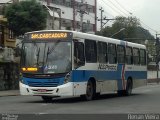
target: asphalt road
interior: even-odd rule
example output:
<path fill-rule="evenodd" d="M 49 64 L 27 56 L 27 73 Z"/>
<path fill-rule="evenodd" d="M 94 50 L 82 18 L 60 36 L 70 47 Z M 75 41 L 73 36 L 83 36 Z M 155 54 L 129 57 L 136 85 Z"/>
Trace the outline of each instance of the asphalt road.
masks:
<path fill-rule="evenodd" d="M 110 94 L 99 96 L 101 97 L 97 99 L 92 101 L 85 101 L 79 98 L 56 99 L 53 99 L 53 101 L 49 103 L 46 103 L 42 101 L 41 97 L 35 96 L 12 96 L 0 97 L 0 112 L 2 115 L 0 118 L 4 118 L 9 114 L 17 115 L 21 116 L 21 114 L 28 114 L 24 116 L 26 116 L 39 115 L 41 116 L 50 115 L 53 117 L 52 115 L 64 114 L 68 114 L 68 118 L 69 117 L 74 114 L 78 114 L 82 117 L 85 116 L 81 114 L 86 114 L 90 115 L 94 118 L 96 118 L 95 115 L 98 116 L 97 114 L 107 114 L 116 117 L 115 114 L 119 115 L 120 114 L 122 118 L 126 117 L 126 119 L 129 114 L 152 114 L 152 113 L 156 114 L 160 113 L 160 85 L 155 84 L 151 84 L 146 86 L 134 89 L 133 91 L 133 95 L 131 96 L 124 97 L 120 97 L 115 94 Z M 67 119 L 67 116 L 62 118 Z M 41 119 L 46 120 L 41 117 L 40 116 Z M 101 116 L 99 117 L 103 117 L 105 116 Z M 156 117 L 159 118 L 159 116 Z M 17 116 L 12 116 L 15 117 Z M 31 118 L 26 118 L 29 119 Z"/>

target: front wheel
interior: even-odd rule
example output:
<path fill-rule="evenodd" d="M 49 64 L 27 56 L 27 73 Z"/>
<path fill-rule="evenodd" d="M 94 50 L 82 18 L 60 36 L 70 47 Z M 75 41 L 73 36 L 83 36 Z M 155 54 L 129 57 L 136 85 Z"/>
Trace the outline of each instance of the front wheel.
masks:
<path fill-rule="evenodd" d="M 90 80 L 89 80 L 87 84 L 86 92 L 85 96 L 84 94 L 85 99 L 89 101 L 93 99 L 95 95 L 95 90 L 93 82 Z"/>

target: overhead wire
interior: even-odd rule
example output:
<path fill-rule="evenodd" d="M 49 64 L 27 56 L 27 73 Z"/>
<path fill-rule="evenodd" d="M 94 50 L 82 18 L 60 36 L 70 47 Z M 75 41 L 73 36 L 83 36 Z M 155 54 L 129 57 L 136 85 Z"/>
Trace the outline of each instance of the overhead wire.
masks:
<path fill-rule="evenodd" d="M 113 17 L 114 19 L 114 16 L 109 13 L 105 11 L 104 12 L 104 13 L 109 15 Z"/>
<path fill-rule="evenodd" d="M 122 16 L 125 16 L 123 15 L 116 9 L 110 5 L 108 4 L 103 0 L 101 0 L 104 4 L 108 6 L 114 11 Z"/>
<path fill-rule="evenodd" d="M 112 8 L 114 11 L 116 11 L 117 13 L 120 13 L 120 15 L 124 16 L 120 12 L 122 12 L 124 14 L 128 16 L 126 13 L 123 12 L 120 8 L 119 11 L 114 9 L 114 8 L 106 3 L 106 2 L 104 2 L 104 0 L 102 0 L 103 2 L 105 3 L 105 5 L 109 6 L 110 8 Z M 124 6 L 123 6 L 117 0 L 114 1 L 119 5 L 119 7 L 121 7 L 123 10 L 125 10 L 129 15 L 132 15 L 132 13 L 126 9 Z M 154 32 L 158 32 L 143 22 L 141 19 L 140 22 L 142 24 L 145 26 L 149 29 Z M 119 8 L 112 2 L 110 0 L 108 0 L 117 9 Z M 117 11 L 118 11 L 118 12 Z M 120 12 L 119 11 L 120 11 Z"/>
<path fill-rule="evenodd" d="M 140 23 L 141 23 L 149 29 L 154 32 L 158 32 L 157 31 L 146 24 L 141 20 L 140 19 Z"/>
<path fill-rule="evenodd" d="M 129 11 L 116 0 L 114 0 L 119 6 L 122 6 L 120 7 L 131 15 L 133 14 Z M 141 25 L 142 24 L 152 31 L 156 32 L 158 32 L 146 24 L 141 20 L 140 21 Z"/>
<path fill-rule="evenodd" d="M 117 9 L 122 13 L 127 16 L 129 15 L 127 14 L 120 9 L 118 9 L 118 8 L 112 1 L 108 0 L 108 2 L 109 2 Z"/>
<path fill-rule="evenodd" d="M 120 7 L 131 15 L 132 15 L 132 12 L 129 11 L 116 0 L 114 0 Z"/>

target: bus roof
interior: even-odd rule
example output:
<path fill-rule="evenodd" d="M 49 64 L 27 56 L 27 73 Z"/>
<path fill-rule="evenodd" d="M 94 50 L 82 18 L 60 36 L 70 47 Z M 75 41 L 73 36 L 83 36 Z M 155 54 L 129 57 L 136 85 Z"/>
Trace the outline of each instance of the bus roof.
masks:
<path fill-rule="evenodd" d="M 120 40 L 112 38 L 100 36 L 92 34 L 84 33 L 75 31 L 65 30 L 41 30 L 39 31 L 34 31 L 25 33 L 28 34 L 32 33 L 45 32 L 56 32 L 54 31 L 61 32 L 69 32 L 73 33 L 73 39 L 88 39 L 104 42 L 118 44 L 129 46 L 139 48 L 146 49 L 146 46 L 141 44 L 130 42 L 122 40 Z"/>

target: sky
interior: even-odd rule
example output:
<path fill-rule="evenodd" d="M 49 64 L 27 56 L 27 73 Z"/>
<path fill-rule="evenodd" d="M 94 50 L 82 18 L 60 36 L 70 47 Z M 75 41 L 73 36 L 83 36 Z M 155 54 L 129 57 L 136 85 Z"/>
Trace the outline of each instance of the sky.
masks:
<path fill-rule="evenodd" d="M 158 33 L 156 34 L 160 34 L 160 0 L 97 0 L 98 5 L 98 9 L 101 7 L 104 9 L 104 13 L 102 14 L 108 18 L 114 18 L 116 16 L 125 16 L 125 17 L 129 16 L 133 16 L 139 19 L 140 19 L 142 27 L 143 27 L 148 30 L 149 30 L 151 34 L 155 36 L 156 32 Z M 98 14 L 97 15 L 99 19 L 100 17 L 100 11 L 98 10 Z M 111 21 L 106 24 L 107 26 L 111 25 L 112 21 Z"/>

